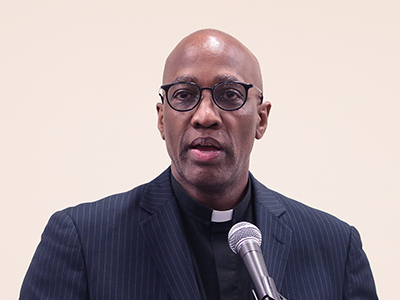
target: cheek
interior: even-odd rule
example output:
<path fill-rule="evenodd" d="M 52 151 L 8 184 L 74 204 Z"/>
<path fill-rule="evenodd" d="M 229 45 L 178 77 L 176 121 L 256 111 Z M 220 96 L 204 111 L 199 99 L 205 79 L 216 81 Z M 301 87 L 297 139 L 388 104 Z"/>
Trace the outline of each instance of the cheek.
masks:
<path fill-rule="evenodd" d="M 243 110 L 243 112 L 237 119 L 237 129 L 236 127 L 237 132 L 239 132 L 243 140 L 249 141 L 250 140 L 254 140 L 255 138 L 258 121 L 258 114 L 253 110 Z"/>
<path fill-rule="evenodd" d="M 238 118 L 237 118 L 235 123 L 236 125 L 232 133 L 234 136 L 236 150 L 240 152 L 240 155 L 244 157 L 249 155 L 252 150 L 254 143 L 256 134 L 257 120 L 257 115 L 252 112 L 245 113 L 247 114 L 243 114 Z"/>
<path fill-rule="evenodd" d="M 180 146 L 179 145 L 179 144 L 182 139 L 184 135 L 185 129 L 185 123 L 183 119 L 179 115 L 172 113 L 169 112 L 164 114 L 164 134 L 166 143 L 168 150 L 169 151 L 170 151 Z"/>
<path fill-rule="evenodd" d="M 165 118 L 164 119 L 164 130 L 165 140 L 167 144 L 174 140 L 175 135 L 177 134 L 177 130 L 175 122 L 171 119 L 167 117 Z"/>
<path fill-rule="evenodd" d="M 179 120 L 172 111 L 168 110 L 165 110 L 163 120 L 165 129 L 167 133 L 168 136 L 169 132 L 173 131 L 175 127 L 176 127 Z"/>

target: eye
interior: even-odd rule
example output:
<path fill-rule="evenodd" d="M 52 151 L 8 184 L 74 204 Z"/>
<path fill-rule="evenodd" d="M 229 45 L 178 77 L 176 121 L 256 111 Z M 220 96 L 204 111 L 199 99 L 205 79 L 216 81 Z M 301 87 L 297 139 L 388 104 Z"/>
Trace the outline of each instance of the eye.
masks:
<path fill-rule="evenodd" d="M 242 98 L 242 96 L 238 90 L 232 89 L 227 89 L 223 91 L 224 92 L 220 94 L 219 97 L 222 97 L 227 99 L 234 100 L 238 98 Z"/>
<path fill-rule="evenodd" d="M 238 88 L 236 85 L 222 85 L 215 90 L 215 95 L 219 102 L 220 101 L 225 101 L 223 102 L 232 101 L 234 102 L 239 101 L 244 101 L 245 96 L 245 92 L 240 85 Z"/>
<path fill-rule="evenodd" d="M 196 96 L 192 91 L 185 89 L 181 89 L 176 91 L 175 91 L 172 96 L 172 98 L 177 100 L 184 101 L 190 100 L 196 98 Z"/>
<path fill-rule="evenodd" d="M 199 93 L 198 88 L 194 85 L 193 85 L 186 83 L 180 83 L 175 85 L 170 88 L 168 96 L 170 100 L 170 101 L 179 102 L 189 102 L 196 101 L 198 97 Z"/>

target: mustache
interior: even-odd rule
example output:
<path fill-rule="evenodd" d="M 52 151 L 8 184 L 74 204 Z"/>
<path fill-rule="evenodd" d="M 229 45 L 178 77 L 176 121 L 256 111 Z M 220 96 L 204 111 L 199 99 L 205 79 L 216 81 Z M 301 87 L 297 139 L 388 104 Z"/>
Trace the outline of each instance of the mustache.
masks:
<path fill-rule="evenodd" d="M 224 148 L 221 143 L 217 140 L 211 137 L 200 137 L 195 139 L 186 147 L 189 149 L 200 147 L 211 147 L 216 149 L 217 150 L 223 150 Z"/>

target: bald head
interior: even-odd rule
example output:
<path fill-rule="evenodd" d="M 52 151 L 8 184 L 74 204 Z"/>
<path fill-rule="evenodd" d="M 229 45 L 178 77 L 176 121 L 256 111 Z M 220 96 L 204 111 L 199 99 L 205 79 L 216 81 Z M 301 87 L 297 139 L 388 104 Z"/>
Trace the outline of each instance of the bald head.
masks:
<path fill-rule="evenodd" d="M 189 76 L 188 79 L 195 79 L 199 76 L 215 77 L 228 76 L 227 80 L 231 79 L 229 77 L 235 68 L 237 80 L 253 84 L 262 89 L 262 80 L 261 73 L 258 61 L 248 48 L 235 38 L 221 31 L 210 29 L 203 29 L 195 32 L 186 37 L 175 47 L 166 60 L 163 77 L 163 85 L 177 81 L 182 77 Z M 195 69 L 196 65 L 201 65 L 208 64 L 219 67 L 218 74 L 197 74 L 192 74 Z"/>

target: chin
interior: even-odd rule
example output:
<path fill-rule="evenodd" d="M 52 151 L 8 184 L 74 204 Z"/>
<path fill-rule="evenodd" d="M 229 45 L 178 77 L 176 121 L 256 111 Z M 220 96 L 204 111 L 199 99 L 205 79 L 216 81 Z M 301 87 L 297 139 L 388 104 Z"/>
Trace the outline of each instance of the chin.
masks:
<path fill-rule="evenodd" d="M 225 186 L 229 185 L 230 179 L 225 176 L 228 172 L 222 172 L 219 170 L 200 170 L 197 172 L 192 172 L 186 176 L 185 175 L 185 180 L 195 187 L 203 189 L 213 190 L 217 191 L 222 189 Z"/>

